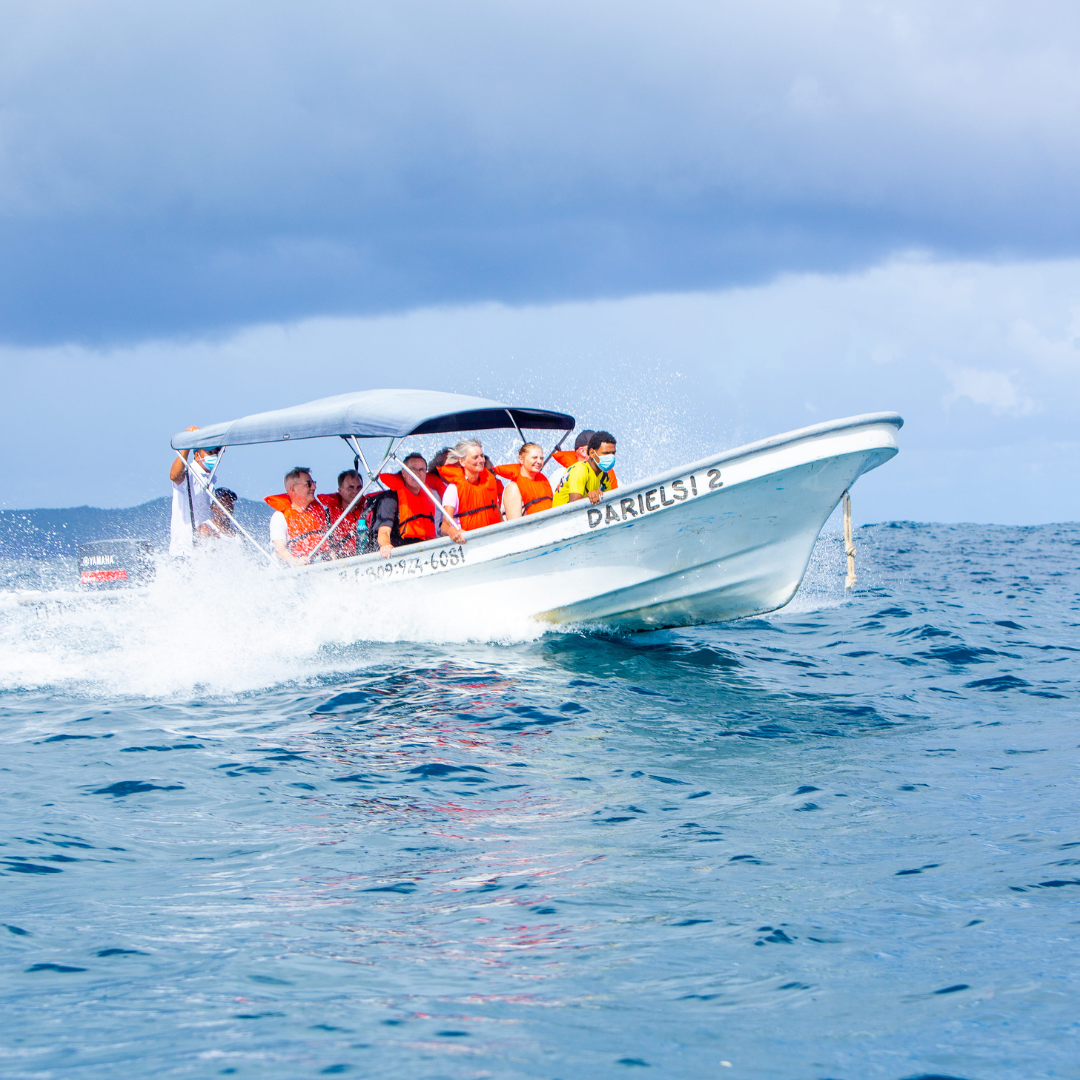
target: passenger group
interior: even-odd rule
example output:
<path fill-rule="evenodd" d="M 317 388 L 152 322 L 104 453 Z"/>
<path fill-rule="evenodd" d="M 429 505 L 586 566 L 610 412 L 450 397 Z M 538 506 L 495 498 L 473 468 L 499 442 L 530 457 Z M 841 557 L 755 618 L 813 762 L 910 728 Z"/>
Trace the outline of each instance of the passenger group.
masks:
<path fill-rule="evenodd" d="M 264 498 L 274 512 L 268 525 L 274 553 L 282 563 L 297 565 L 378 551 L 388 559 L 395 549 L 445 536 L 460 545 L 466 542 L 468 532 L 584 499 L 594 504 L 619 485 L 614 471 L 616 440 L 610 432 L 585 430 L 577 438 L 574 451 L 555 451 L 551 457 L 562 467 L 552 483 L 542 472 L 547 460 L 539 444 L 525 442 L 515 463 L 494 466 L 477 439 L 466 439 L 437 453 L 429 464 L 419 452 L 405 456 L 400 471 L 378 474 L 384 489 L 361 496 L 363 481 L 355 468 L 340 472 L 335 493 L 319 496 L 309 467 L 296 466 L 284 476 L 285 492 Z M 169 472 L 173 483 L 172 554 L 183 554 L 198 543 L 237 535 L 231 515 L 237 496 L 226 488 L 215 488 L 212 500 L 209 490 L 221 448 L 182 453 Z"/>

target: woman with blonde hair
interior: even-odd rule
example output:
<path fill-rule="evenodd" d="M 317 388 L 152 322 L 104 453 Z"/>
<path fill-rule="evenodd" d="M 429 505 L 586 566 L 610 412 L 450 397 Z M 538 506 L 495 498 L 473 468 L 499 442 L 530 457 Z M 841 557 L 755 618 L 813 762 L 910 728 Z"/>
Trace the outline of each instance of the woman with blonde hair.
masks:
<path fill-rule="evenodd" d="M 478 440 L 466 439 L 456 445 L 448 462 L 456 460 L 454 464 L 448 463 L 439 469 L 439 474 L 448 485 L 442 496 L 443 508 L 442 532 L 458 544 L 465 543 L 465 532 L 501 522 L 500 502 L 501 498 L 500 483 L 494 474 L 487 468 L 482 445 Z"/>
<path fill-rule="evenodd" d="M 544 463 L 544 452 L 537 443 L 525 443 L 519 451 L 517 464 L 499 465 L 494 471 L 508 480 L 503 494 L 502 507 L 506 520 L 516 519 L 526 515 L 538 513 L 551 508 L 553 495 L 549 481 L 541 471 Z"/>

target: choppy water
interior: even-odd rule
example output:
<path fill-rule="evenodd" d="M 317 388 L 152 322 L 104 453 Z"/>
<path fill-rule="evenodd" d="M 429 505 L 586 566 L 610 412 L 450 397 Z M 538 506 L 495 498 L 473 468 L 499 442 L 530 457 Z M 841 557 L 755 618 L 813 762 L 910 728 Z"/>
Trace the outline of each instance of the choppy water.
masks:
<path fill-rule="evenodd" d="M 14 588 L 49 586 L 51 570 L 9 562 L 0 611 L 3 852 L 2 1075 L 9 1077 L 563 1077 L 891 1078 L 943 1075 L 971 1080 L 1080 1076 L 1079 525 L 1022 529 L 899 525 L 861 531 L 859 591 L 845 601 L 838 543 L 821 543 L 805 589 L 786 612 L 737 624 L 621 637 L 542 632 L 529 625 L 447 624 L 445 612 L 399 612 L 394 618 L 301 597 L 285 612 L 239 569 L 200 588 L 165 573 L 149 594 L 105 604 L 16 604 Z"/>

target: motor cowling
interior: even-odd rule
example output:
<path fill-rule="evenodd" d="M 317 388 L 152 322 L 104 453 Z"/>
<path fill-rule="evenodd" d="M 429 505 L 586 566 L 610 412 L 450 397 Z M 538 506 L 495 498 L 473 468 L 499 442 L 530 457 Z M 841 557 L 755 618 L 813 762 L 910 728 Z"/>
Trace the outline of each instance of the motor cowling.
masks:
<path fill-rule="evenodd" d="M 96 589 L 115 589 L 148 583 L 154 577 L 153 544 L 147 539 L 116 539 L 90 542 L 79 545 L 77 551 L 81 586 Z"/>

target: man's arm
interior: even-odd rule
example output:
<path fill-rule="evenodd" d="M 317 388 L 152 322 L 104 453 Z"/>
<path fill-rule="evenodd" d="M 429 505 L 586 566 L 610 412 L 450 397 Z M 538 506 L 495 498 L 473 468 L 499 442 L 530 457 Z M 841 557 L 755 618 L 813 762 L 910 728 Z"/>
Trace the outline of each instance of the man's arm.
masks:
<path fill-rule="evenodd" d="M 378 528 L 377 535 L 377 540 L 379 547 L 379 551 L 383 558 L 389 558 L 393 550 L 391 542 L 391 534 L 392 530 L 390 526 L 383 525 Z"/>
<path fill-rule="evenodd" d="M 600 490 L 585 491 L 586 486 L 590 473 L 594 471 L 590 462 L 586 462 L 582 468 L 582 463 L 578 463 L 572 466 L 565 481 L 570 489 L 567 499 L 568 503 L 579 501 L 587 497 L 594 506 L 599 503 L 602 494 Z"/>
<path fill-rule="evenodd" d="M 275 511 L 271 518 L 269 525 L 270 536 L 275 553 L 282 562 L 292 565 L 302 565 L 304 561 L 292 555 L 287 546 L 287 525 L 284 515 L 281 511 Z"/>
<path fill-rule="evenodd" d="M 184 475 L 186 470 L 185 463 L 188 459 L 191 452 L 190 450 L 184 450 L 180 452 L 183 458 L 183 462 L 179 457 L 174 457 L 170 470 L 170 481 L 175 484 L 180 482 Z M 198 430 L 197 426 L 190 426 L 184 430 L 189 431 Z"/>
<path fill-rule="evenodd" d="M 396 493 L 392 493 L 377 495 L 379 502 L 376 508 L 373 524 L 380 553 L 384 559 L 388 559 L 394 550 L 391 542 L 393 526 L 398 516 L 399 505 Z"/>
<path fill-rule="evenodd" d="M 303 565 L 303 560 L 292 555 L 289 551 L 284 540 L 274 539 L 273 544 L 276 555 L 285 563 L 295 565 Z"/>

